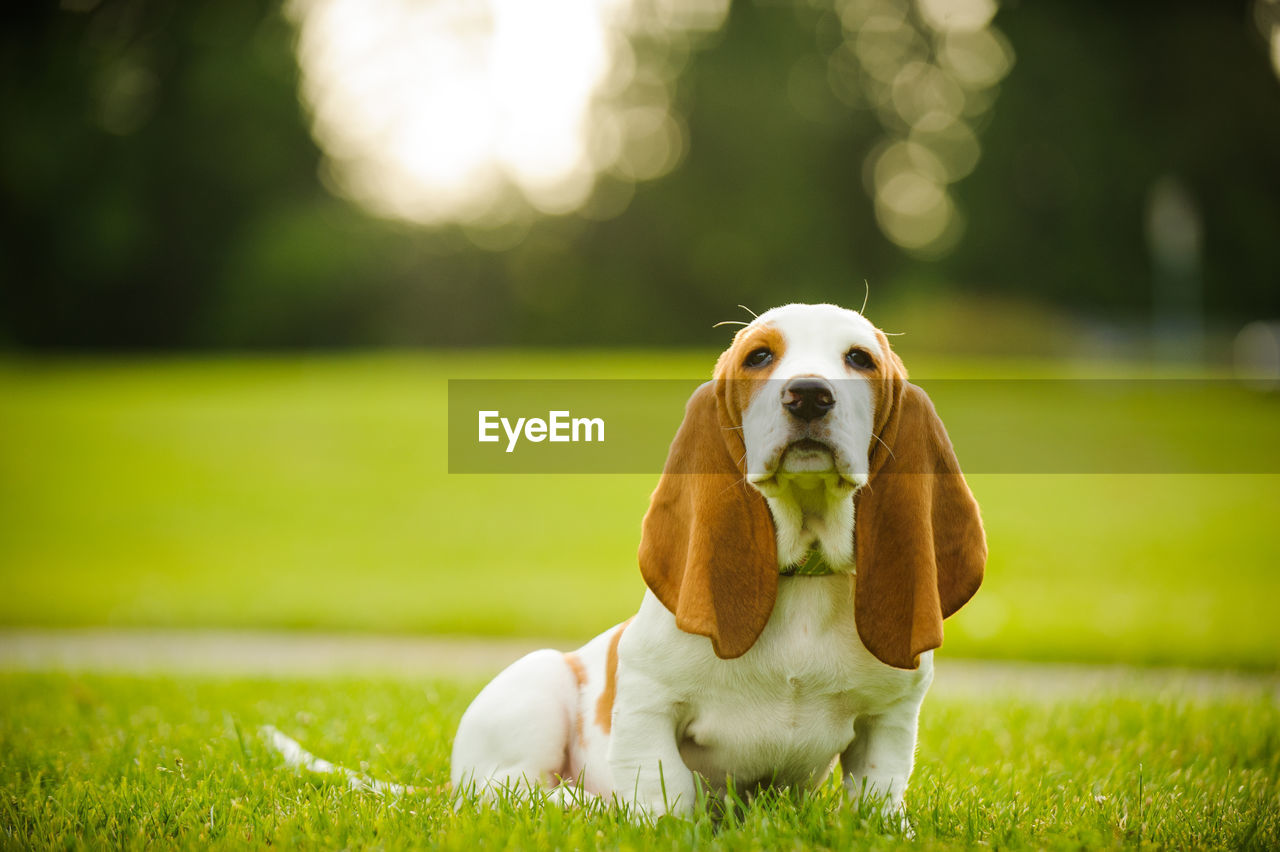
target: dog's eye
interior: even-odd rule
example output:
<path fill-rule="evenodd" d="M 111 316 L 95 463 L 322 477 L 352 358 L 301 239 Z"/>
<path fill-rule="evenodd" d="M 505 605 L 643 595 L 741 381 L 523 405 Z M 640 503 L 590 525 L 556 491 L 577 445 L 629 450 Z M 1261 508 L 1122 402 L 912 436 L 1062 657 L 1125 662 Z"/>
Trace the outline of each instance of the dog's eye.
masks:
<path fill-rule="evenodd" d="M 759 368 L 765 366 L 771 362 L 773 358 L 773 353 L 766 347 L 762 347 L 754 350 L 747 355 L 743 363 L 744 367 L 751 368 Z"/>
<path fill-rule="evenodd" d="M 859 349 L 851 349 L 845 356 L 845 360 L 848 365 L 857 369 L 868 370 L 874 368 L 874 363 L 870 356 L 864 351 Z"/>

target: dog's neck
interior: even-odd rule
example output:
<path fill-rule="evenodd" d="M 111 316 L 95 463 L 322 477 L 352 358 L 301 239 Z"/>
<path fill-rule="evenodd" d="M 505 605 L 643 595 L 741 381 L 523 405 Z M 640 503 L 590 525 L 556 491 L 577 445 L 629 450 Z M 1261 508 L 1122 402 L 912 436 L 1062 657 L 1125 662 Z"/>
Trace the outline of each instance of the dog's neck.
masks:
<path fill-rule="evenodd" d="M 833 475 L 815 474 L 811 475 L 779 476 L 766 501 L 772 513 L 776 534 L 779 566 L 798 564 L 814 546 L 820 547 L 828 563 L 837 571 L 852 571 L 854 567 L 854 489 Z"/>

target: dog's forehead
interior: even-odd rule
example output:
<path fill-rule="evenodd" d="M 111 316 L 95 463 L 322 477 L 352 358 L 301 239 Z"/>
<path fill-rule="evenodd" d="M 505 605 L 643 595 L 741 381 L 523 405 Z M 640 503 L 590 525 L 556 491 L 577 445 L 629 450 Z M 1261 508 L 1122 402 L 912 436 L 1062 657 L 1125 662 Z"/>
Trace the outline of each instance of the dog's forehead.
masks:
<path fill-rule="evenodd" d="M 787 353 L 794 355 L 828 355 L 841 358 L 850 347 L 860 346 L 878 358 L 883 355 L 876 327 L 858 312 L 827 304 L 810 305 L 792 304 L 770 310 L 760 316 L 756 322 L 770 324 L 783 335 L 787 343 Z"/>

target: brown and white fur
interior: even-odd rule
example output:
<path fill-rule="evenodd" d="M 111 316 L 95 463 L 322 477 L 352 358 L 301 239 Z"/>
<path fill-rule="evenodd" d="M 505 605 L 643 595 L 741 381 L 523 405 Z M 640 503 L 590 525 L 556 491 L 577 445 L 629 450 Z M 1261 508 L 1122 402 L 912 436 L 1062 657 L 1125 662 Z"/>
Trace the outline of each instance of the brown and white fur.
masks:
<path fill-rule="evenodd" d="M 946 433 L 925 393 L 911 384 L 884 334 L 858 313 L 830 305 L 794 305 L 771 309 L 740 330 L 707 382 L 691 398 L 643 524 L 638 562 L 648 588 L 638 613 L 572 652 L 537 651 L 514 663 L 485 687 L 462 717 L 454 746 L 451 772 L 454 788 L 488 794 L 543 786 L 556 798 L 615 797 L 645 815 L 684 814 L 694 805 L 697 774 L 710 792 L 820 783 L 839 764 L 849 796 L 881 795 L 887 813 L 899 813 L 913 766 L 919 710 L 933 677 L 932 650 L 942 643 L 942 620 L 968 601 L 981 582 L 987 547 L 977 505 L 962 475 Z M 824 576 L 779 576 L 816 544 L 836 573 Z"/>

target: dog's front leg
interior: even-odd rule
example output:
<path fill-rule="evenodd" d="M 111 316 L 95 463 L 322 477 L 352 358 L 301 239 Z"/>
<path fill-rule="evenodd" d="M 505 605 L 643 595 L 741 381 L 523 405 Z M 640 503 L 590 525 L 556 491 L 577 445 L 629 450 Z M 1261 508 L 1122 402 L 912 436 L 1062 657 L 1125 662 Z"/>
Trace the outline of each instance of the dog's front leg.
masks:
<path fill-rule="evenodd" d="M 693 774 L 683 762 L 677 743 L 678 703 L 665 686 L 648 676 L 619 667 L 609 751 L 609 761 L 616 794 L 624 802 L 634 807 L 638 815 L 651 818 L 665 814 L 684 815 L 692 809 L 696 793 Z"/>
<path fill-rule="evenodd" d="M 910 833 L 910 825 L 905 816 L 904 795 L 913 768 L 916 745 L 920 699 L 903 702 L 878 715 L 859 717 L 854 724 L 855 739 L 840 757 L 847 797 L 854 801 L 870 796 L 879 797 L 885 818 L 898 818 L 902 831 Z"/>

